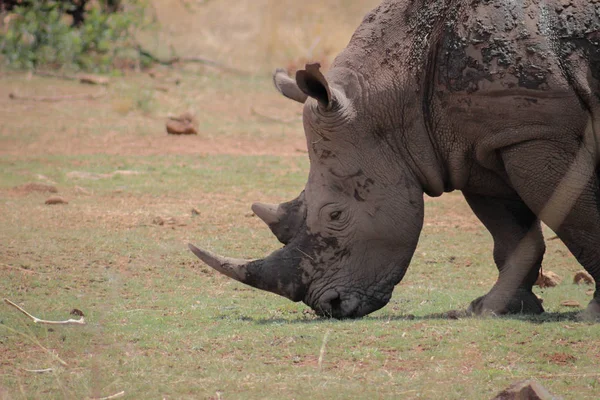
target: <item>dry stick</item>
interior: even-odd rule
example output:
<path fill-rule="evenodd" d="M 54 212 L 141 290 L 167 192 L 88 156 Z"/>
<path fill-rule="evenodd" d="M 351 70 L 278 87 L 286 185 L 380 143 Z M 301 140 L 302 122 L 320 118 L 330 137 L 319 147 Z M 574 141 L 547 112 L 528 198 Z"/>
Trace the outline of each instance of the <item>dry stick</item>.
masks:
<path fill-rule="evenodd" d="M 28 96 L 20 95 L 16 93 L 12 92 L 9 94 L 9 98 L 15 100 L 25 100 L 43 102 L 55 102 L 67 100 L 94 100 L 102 97 L 106 95 L 106 91 L 102 91 L 102 92 L 94 94 L 73 94 L 69 95 L 47 96 Z"/>
<path fill-rule="evenodd" d="M 12 266 L 4 263 L 0 263 L 0 268 L 6 268 L 13 269 L 19 271 L 23 273 L 34 274 L 47 274 L 44 272 L 36 271 L 27 269 L 20 267 Z"/>
<path fill-rule="evenodd" d="M 318 368 L 320 369 L 322 368 L 322 364 L 325 353 L 325 350 L 329 335 L 331 331 L 332 330 L 327 330 L 324 336 L 321 348 L 319 353 L 318 364 Z"/>
<path fill-rule="evenodd" d="M 100 398 L 90 398 L 90 400 L 108 400 L 117 398 L 123 396 L 125 393 L 125 391 L 120 391 L 122 392 L 119 392 L 109 396 Z"/>
<path fill-rule="evenodd" d="M 55 371 L 54 370 L 53 368 L 47 368 L 45 369 L 24 369 L 24 371 L 34 373 L 43 373 Z"/>
<path fill-rule="evenodd" d="M 54 325 L 66 325 L 70 324 L 81 325 L 85 325 L 86 323 L 84 317 L 82 317 L 78 320 L 70 319 L 62 321 L 55 321 L 43 320 L 36 317 L 32 315 L 16 304 L 8 299 L 4 297 L 4 301 L 8 304 L 16 308 L 24 314 L 33 320 L 34 323 Z"/>
<path fill-rule="evenodd" d="M 27 339 L 28 339 L 38 346 L 43 350 L 53 357 L 60 363 L 64 366 L 68 366 L 68 364 L 58 356 L 55 352 L 51 351 L 45 347 L 36 339 L 21 332 L 7 326 L 6 325 L 2 325 L 4 328 L 12 332 L 22 336 Z"/>
<path fill-rule="evenodd" d="M 144 56 L 156 63 L 167 66 L 172 66 L 178 63 L 198 63 L 206 65 L 226 71 L 232 73 L 240 75 L 248 75 L 248 73 L 244 71 L 234 68 L 225 65 L 210 59 L 203 57 L 198 56 L 194 57 L 182 57 L 176 56 L 169 59 L 161 59 L 154 55 L 149 52 L 148 50 L 144 49 L 139 45 L 137 45 L 136 48 L 140 55 Z"/>

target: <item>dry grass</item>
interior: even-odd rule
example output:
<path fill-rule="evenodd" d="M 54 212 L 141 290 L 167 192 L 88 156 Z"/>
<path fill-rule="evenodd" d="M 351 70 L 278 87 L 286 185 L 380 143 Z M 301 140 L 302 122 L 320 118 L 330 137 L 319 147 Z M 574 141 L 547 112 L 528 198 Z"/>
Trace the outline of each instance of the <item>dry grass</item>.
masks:
<path fill-rule="evenodd" d="M 162 28 L 158 33 L 142 37 L 148 46 L 168 56 L 171 48 L 179 55 L 203 55 L 248 71 L 265 73 L 279 66 L 294 69 L 309 60 L 318 60 L 326 64 L 330 63 L 338 52 L 343 49 L 365 13 L 377 4 L 377 0 L 358 1 L 336 0 L 331 1 L 307 0 L 303 1 L 289 0 L 216 0 L 201 2 L 174 0 L 152 1 L 155 15 Z"/>

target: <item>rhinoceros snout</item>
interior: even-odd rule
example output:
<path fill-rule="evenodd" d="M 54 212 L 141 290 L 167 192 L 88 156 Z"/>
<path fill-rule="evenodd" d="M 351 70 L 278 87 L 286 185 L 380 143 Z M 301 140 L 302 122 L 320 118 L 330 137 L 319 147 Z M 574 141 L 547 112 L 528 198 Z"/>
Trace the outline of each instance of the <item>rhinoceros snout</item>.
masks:
<path fill-rule="evenodd" d="M 315 307 L 312 307 L 318 315 L 326 317 L 339 319 L 350 318 L 357 318 L 365 315 L 369 312 L 362 312 L 361 301 L 357 296 L 346 296 L 342 297 L 336 290 L 330 290 L 321 297 Z"/>
<path fill-rule="evenodd" d="M 385 306 L 391 297 L 391 295 L 387 295 L 381 298 L 361 296 L 358 294 L 348 294 L 344 293 L 340 294 L 337 290 L 331 289 L 324 293 L 315 304 L 311 306 L 317 315 L 330 318 L 345 319 L 359 318 L 371 313 Z"/>

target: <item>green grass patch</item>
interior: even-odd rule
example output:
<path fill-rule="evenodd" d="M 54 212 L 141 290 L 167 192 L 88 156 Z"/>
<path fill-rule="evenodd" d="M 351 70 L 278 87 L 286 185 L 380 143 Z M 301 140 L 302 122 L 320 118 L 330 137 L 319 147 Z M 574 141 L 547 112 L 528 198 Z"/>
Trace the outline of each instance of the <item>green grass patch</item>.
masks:
<path fill-rule="evenodd" d="M 94 109 L 84 102 L 69 106 L 11 103 L 0 112 L 12 115 L 0 129 L 0 295 L 11 299 L 39 318 L 64 320 L 75 307 L 85 313 L 86 326 L 37 326 L 8 304 L 0 303 L 0 398 L 98 398 L 125 391 L 124 398 L 321 399 L 393 398 L 410 399 L 487 399 L 517 380 L 533 378 L 564 399 L 597 399 L 600 388 L 600 332 L 597 325 L 577 321 L 577 310 L 559 305 L 563 300 L 576 300 L 584 307 L 590 299 L 587 286 L 573 285 L 571 276 L 581 268 L 558 240 L 548 241 L 544 267 L 564 277 L 557 287 L 535 291 L 543 297 L 546 315 L 448 320 L 440 313 L 467 307 L 470 301 L 488 291 L 496 280 L 491 238 L 457 192 L 426 201 L 426 222 L 410 268 L 386 307 L 358 321 L 339 321 L 317 318 L 304 305 L 233 282 L 201 263 L 186 248 L 188 241 L 233 257 L 261 257 L 280 246 L 265 225 L 249 211 L 252 201 L 281 202 L 295 198 L 304 186 L 309 167 L 306 155 L 288 144 L 299 136 L 299 122 L 282 123 L 261 119 L 249 112 L 250 104 L 281 112 L 286 119 L 297 112 L 270 92 L 269 79 L 249 78 L 221 79 L 204 75 L 164 95 L 155 94 L 148 110 L 116 108 L 112 97 Z M 221 101 L 221 107 L 198 113 L 199 125 L 206 129 L 194 138 L 165 137 L 159 113 L 189 104 L 215 105 L 208 100 Z M 70 83 L 49 85 L 15 76 L 1 90 L 74 90 Z M 134 99 L 134 89 L 148 87 L 148 78 L 135 76 L 108 89 L 116 99 L 119 90 Z M 22 189 L 29 182 L 46 182 L 57 187 L 57 194 Z M 274 138 L 282 138 L 268 155 L 250 155 Z M 54 194 L 63 197 L 69 204 L 49 206 L 43 203 Z M 203 150 L 209 146 L 230 145 L 228 155 Z M 30 372 L 50 368 L 50 373 Z M 236 154 L 248 146 L 248 154 Z"/>

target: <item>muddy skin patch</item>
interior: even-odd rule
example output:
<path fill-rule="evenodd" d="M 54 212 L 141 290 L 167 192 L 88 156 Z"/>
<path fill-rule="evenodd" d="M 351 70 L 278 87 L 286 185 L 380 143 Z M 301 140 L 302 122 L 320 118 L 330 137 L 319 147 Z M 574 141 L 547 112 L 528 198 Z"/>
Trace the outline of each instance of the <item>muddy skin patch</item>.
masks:
<path fill-rule="evenodd" d="M 478 82 L 485 79 L 491 82 L 492 78 L 489 72 L 489 68 L 477 60 L 467 54 L 466 50 L 469 45 L 469 40 L 465 38 L 459 37 L 453 28 L 447 28 L 442 41 L 438 57 L 439 72 L 438 73 L 438 82 L 446 87 L 451 91 L 465 91 L 468 93 L 472 93 L 478 90 Z M 475 36 L 478 38 L 484 37 L 477 31 Z"/>
<path fill-rule="evenodd" d="M 356 200 L 360 202 L 364 202 L 368 195 L 371 191 L 371 186 L 375 183 L 373 179 L 367 177 L 364 181 L 356 180 L 355 184 L 356 186 L 355 190 L 353 195 Z"/>

